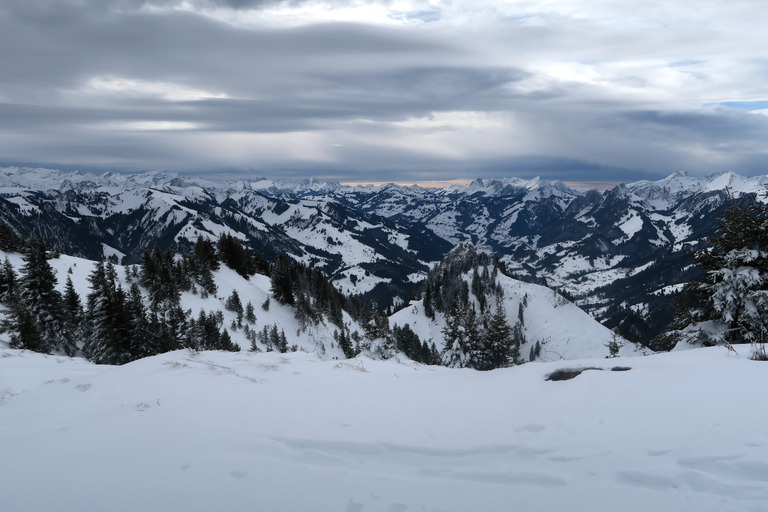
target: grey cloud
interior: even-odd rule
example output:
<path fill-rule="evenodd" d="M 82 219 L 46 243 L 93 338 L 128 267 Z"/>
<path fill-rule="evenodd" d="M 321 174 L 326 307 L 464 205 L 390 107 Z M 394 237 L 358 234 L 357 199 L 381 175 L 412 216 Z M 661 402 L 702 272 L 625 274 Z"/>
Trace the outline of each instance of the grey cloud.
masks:
<path fill-rule="evenodd" d="M 314 85 L 306 82 L 306 73 L 315 68 L 344 68 L 350 65 L 371 65 L 404 55 L 448 53 L 447 45 L 390 30 L 376 29 L 349 23 L 333 23 L 286 29 L 236 30 L 223 24 L 188 13 L 174 13 L 165 15 L 135 14 L 111 18 L 107 21 L 79 18 L 55 27 L 19 22 L 7 16 L 0 16 L 1 38 L 13 43 L 14 50 L 0 53 L 0 66 L 6 70 L 0 91 L 16 86 L 13 92 L 23 96 L 31 83 L 34 91 L 76 87 L 88 78 L 97 75 L 182 83 L 194 87 L 213 87 L 235 96 L 260 96 L 271 93 L 282 95 L 295 89 Z"/>
<path fill-rule="evenodd" d="M 326 73 L 318 76 L 326 83 L 332 91 L 342 91 L 346 96 L 350 91 L 353 97 L 363 95 L 392 102 L 411 103 L 408 108 L 413 108 L 412 103 L 419 103 L 422 108 L 433 109 L 461 110 L 489 95 L 498 100 L 510 94 L 500 89 L 505 85 L 525 78 L 529 75 L 521 70 L 500 68 L 476 67 L 422 66 L 424 67 L 399 67 L 387 70 L 375 70 L 364 73 L 346 72 Z"/>
<path fill-rule="evenodd" d="M 711 142 L 742 141 L 759 139 L 764 140 L 768 137 L 768 117 L 761 115 L 721 108 L 709 112 L 657 111 L 638 111 L 625 114 L 624 118 L 638 127 L 648 127 L 653 130 L 657 130 L 665 136 L 673 135 L 676 139 L 699 140 Z"/>
<path fill-rule="evenodd" d="M 192 11 L 151 11 L 141 7 L 176 5 L 176 0 L 37 0 L 5 0 L 0 6 L 0 44 L 9 51 L 0 52 L 0 160 L 76 163 L 79 153 L 84 164 L 189 169 L 217 168 L 215 143 L 206 155 L 178 150 L 206 135 L 224 136 L 313 134 L 315 147 L 333 146 L 336 137 L 345 146 L 326 151 L 325 161 L 296 163 L 292 147 L 281 156 L 248 153 L 239 160 L 221 161 L 221 167 L 341 177 L 346 172 L 378 179 L 381 172 L 404 179 L 425 178 L 475 177 L 509 175 L 579 176 L 591 180 L 666 173 L 672 169 L 715 171 L 697 149 L 709 148 L 720 157 L 719 164 L 752 171 L 767 163 L 762 149 L 768 132 L 767 117 L 737 110 L 690 107 L 676 99 L 642 99 L 614 92 L 622 87 L 642 92 L 654 79 L 642 67 L 616 70 L 610 84 L 551 78 L 543 65 L 549 62 L 590 63 L 669 59 L 670 69 L 689 74 L 676 80 L 692 80 L 692 89 L 709 86 L 703 70 L 718 58 L 693 51 L 707 36 L 692 29 L 648 39 L 635 30 L 599 30 L 595 24 L 565 17 L 500 20 L 487 25 L 457 28 L 436 23 L 426 30 L 355 23 L 318 23 L 289 28 L 238 28 Z M 223 97 L 174 102 L 160 94 L 89 89 L 85 86 L 92 78 L 118 78 L 183 86 Z M 496 127 L 472 129 L 392 126 L 392 122 L 458 111 L 500 116 Z M 262 0 L 191 0 L 188 5 L 240 10 L 305 3 Z M 193 130 L 130 131 L 130 122 L 193 122 Z M 391 14 L 404 20 L 435 21 L 442 11 L 416 11 Z M 751 83 L 762 83 L 766 69 L 754 66 Z M 455 153 L 444 149 L 453 143 L 462 146 Z M 447 137 L 433 147 L 426 147 L 438 137 Z"/>
<path fill-rule="evenodd" d="M 200 124 L 206 129 L 220 131 L 278 132 L 327 128 L 331 122 L 364 119 L 383 121 L 397 121 L 412 117 L 428 116 L 432 111 L 494 109 L 507 93 L 499 87 L 520 78 L 520 73 L 513 70 L 467 68 L 427 67 L 381 72 L 323 75 L 309 80 L 314 84 L 309 91 L 287 84 L 281 97 L 265 100 L 237 99 L 210 99 L 194 101 L 165 101 L 154 99 L 114 100 L 107 107 L 91 106 L 70 106 L 0 103 L 0 126 L 28 127 L 114 121 L 182 121 Z"/>

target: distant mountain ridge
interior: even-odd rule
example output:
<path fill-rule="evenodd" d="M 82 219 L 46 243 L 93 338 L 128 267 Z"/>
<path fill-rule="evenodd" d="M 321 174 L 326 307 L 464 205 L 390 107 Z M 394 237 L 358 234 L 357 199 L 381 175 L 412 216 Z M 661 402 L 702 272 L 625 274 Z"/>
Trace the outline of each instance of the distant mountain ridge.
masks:
<path fill-rule="evenodd" d="M 677 172 L 659 181 L 638 181 L 603 191 L 573 189 L 558 181 L 511 178 L 482 180 L 438 189 L 391 184 L 382 186 L 347 186 L 323 180 L 267 180 L 213 181 L 160 172 L 130 175 L 113 173 L 96 174 L 12 167 L 0 169 L 0 218 L 19 236 L 34 232 L 64 253 L 95 259 L 105 254 L 124 262 L 136 262 L 143 251 L 156 245 L 178 249 L 189 246 L 199 235 L 215 238 L 228 231 L 271 260 L 278 252 L 322 269 L 346 293 L 366 293 L 384 306 L 404 301 L 434 264 L 454 246 L 465 241 L 500 258 L 519 279 L 552 285 L 576 298 L 581 307 L 631 339 L 648 340 L 671 320 L 671 302 L 682 282 L 696 274 L 688 255 L 717 228 L 717 221 L 732 198 L 746 201 L 759 200 L 768 183 L 768 176 L 747 177 L 727 172 L 700 178 Z"/>

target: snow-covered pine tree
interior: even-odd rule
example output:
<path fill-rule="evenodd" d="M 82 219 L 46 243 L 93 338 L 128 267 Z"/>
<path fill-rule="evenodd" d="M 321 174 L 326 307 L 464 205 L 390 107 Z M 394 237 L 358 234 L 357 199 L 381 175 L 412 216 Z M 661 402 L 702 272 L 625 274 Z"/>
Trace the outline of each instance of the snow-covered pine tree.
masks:
<path fill-rule="evenodd" d="M 681 309 L 674 322 L 672 331 L 663 335 L 660 341 L 671 346 L 681 340 L 708 345 L 716 344 L 723 340 L 733 343 L 768 342 L 768 205 L 758 202 L 746 205 L 732 204 L 728 213 L 721 221 L 717 234 L 709 239 L 709 246 L 694 253 L 694 259 L 702 271 L 700 279 L 687 283 L 686 290 L 693 303 L 692 307 Z"/>
<path fill-rule="evenodd" d="M 220 265 L 215 246 L 209 239 L 198 236 L 189 259 L 190 269 L 195 281 L 200 285 L 202 298 L 204 298 L 210 295 L 215 295 L 217 291 L 217 287 L 214 280 L 213 271 L 218 270 Z"/>
<path fill-rule="evenodd" d="M 243 318 L 244 312 L 243 306 L 237 290 L 233 289 L 232 294 L 228 298 L 225 303 L 225 308 L 229 311 L 236 313 L 237 317 L 237 325 L 241 327 Z"/>
<path fill-rule="evenodd" d="M 131 346 L 128 328 L 128 320 L 125 308 L 125 294 L 116 283 L 116 275 L 113 265 L 102 260 L 95 263 L 95 267 L 89 276 L 90 292 L 87 297 L 86 326 L 87 331 L 83 348 L 83 352 L 88 359 L 98 364 L 125 364 L 131 360 Z"/>
<path fill-rule="evenodd" d="M 471 366 L 472 359 L 471 348 L 467 340 L 462 317 L 462 308 L 460 302 L 456 301 L 449 312 L 446 316 L 446 325 L 442 332 L 444 337 L 444 349 L 442 355 L 442 365 L 453 368 L 462 368 Z"/>
<path fill-rule="evenodd" d="M 351 358 L 356 355 L 353 347 L 352 342 L 346 332 L 346 329 L 342 327 L 339 334 L 337 339 L 339 346 L 347 358 Z"/>
<path fill-rule="evenodd" d="M 240 347 L 233 342 L 227 330 L 225 329 L 220 333 L 219 348 L 220 350 L 224 350 L 232 352 L 236 352 L 240 351 Z"/>
<path fill-rule="evenodd" d="M 151 335 L 146 309 L 144 305 L 141 291 L 137 283 L 133 282 L 130 286 L 125 306 L 128 323 L 127 327 L 130 344 L 131 359 L 133 360 L 152 356 L 161 352 L 161 348 L 157 343 L 157 339 Z"/>
<path fill-rule="evenodd" d="M 15 295 L 18 277 L 8 257 L 6 255 L 1 269 L 0 267 L 0 302 L 6 303 Z"/>
<path fill-rule="evenodd" d="M 47 258 L 47 249 L 44 242 L 40 239 L 34 237 L 25 241 L 24 262 L 18 284 L 18 295 L 20 306 L 26 309 L 35 323 L 38 331 L 43 342 L 45 351 L 60 350 L 70 356 L 74 355 L 78 350 L 71 330 L 66 322 L 61 295 L 55 288 L 57 280 Z"/>
<path fill-rule="evenodd" d="M 3 322 L 2 331 L 6 331 L 10 332 L 10 346 L 14 348 L 25 349 L 43 353 L 49 353 L 47 345 L 39 333 L 35 320 L 28 310 L 21 304 L 16 293 L 7 301 L 8 309 L 8 313 Z"/>
<path fill-rule="evenodd" d="M 473 305 L 465 311 L 462 319 L 462 323 L 464 331 L 465 341 L 470 351 L 471 356 L 470 365 L 476 369 L 483 370 L 490 369 L 490 354 L 485 343 L 486 339 L 482 330 L 481 325 L 479 325 L 477 314 L 473 303 Z"/>
<path fill-rule="evenodd" d="M 489 325 L 485 339 L 488 355 L 489 368 L 498 368 L 505 367 L 519 359 L 519 347 L 515 342 L 513 335 L 513 330 L 509 325 L 501 301 L 497 301 L 495 312 L 489 321 Z"/>
<path fill-rule="evenodd" d="M 245 310 L 244 318 L 248 324 L 254 324 L 257 319 L 255 313 L 255 309 L 251 301 L 248 301 L 246 305 Z"/>
<path fill-rule="evenodd" d="M 62 304 L 65 320 L 67 324 L 67 328 L 72 334 L 74 340 L 82 340 L 84 336 L 83 322 L 84 324 L 84 309 L 79 295 L 76 291 L 70 276 L 67 276 L 67 280 L 65 286 L 65 290 L 62 299 Z"/>
<path fill-rule="evenodd" d="M 65 286 L 65 291 L 62 298 L 63 302 L 63 307 L 71 325 L 78 327 L 83 317 L 83 308 L 79 294 L 76 291 L 70 276 L 68 276 Z"/>

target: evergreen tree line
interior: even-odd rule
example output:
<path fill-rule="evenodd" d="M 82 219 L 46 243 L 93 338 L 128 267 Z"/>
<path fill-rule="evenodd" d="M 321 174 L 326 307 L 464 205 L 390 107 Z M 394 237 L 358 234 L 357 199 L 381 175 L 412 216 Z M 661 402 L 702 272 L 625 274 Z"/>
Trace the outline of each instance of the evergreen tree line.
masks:
<path fill-rule="evenodd" d="M 127 290 L 120 284 L 114 264 L 103 260 L 96 263 L 88 278 L 89 292 L 83 302 L 68 275 L 63 295 L 56 290 L 57 279 L 48 261 L 50 255 L 42 239 L 28 238 L 21 246 L 24 263 L 18 277 L 7 257 L 0 271 L 0 299 L 8 309 L 2 328 L 10 333 L 11 346 L 47 353 L 57 351 L 73 356 L 80 350 L 85 357 L 96 363 L 119 364 L 179 348 L 239 350 L 221 324 L 223 320 L 220 316 L 203 312 L 195 319 L 190 311 L 182 311 L 180 304 L 181 291 L 191 291 L 209 294 L 217 292 L 211 271 L 219 268 L 220 253 L 209 240 L 199 238 L 192 252 L 177 258 L 169 251 L 164 252 L 157 248 L 144 253 L 140 266 L 126 267 Z"/>
<path fill-rule="evenodd" d="M 332 284 L 321 270 L 311 267 L 304 263 L 291 260 L 282 255 L 278 255 L 275 261 L 269 268 L 272 296 L 278 303 L 293 306 L 296 318 L 303 329 L 311 323 L 316 324 L 320 322 L 322 318 L 327 318 L 338 327 L 344 328 L 343 317 L 343 311 L 347 311 L 354 320 L 359 321 L 367 318 L 368 312 L 362 302 L 354 297 L 345 296 Z"/>
<path fill-rule="evenodd" d="M 276 323 L 271 326 L 265 325 L 261 331 L 249 330 L 247 336 L 251 342 L 251 350 L 256 352 L 260 351 L 257 341 L 266 346 L 268 351 L 276 351 L 283 353 L 290 351 L 296 351 L 298 347 L 289 347 L 285 333 L 283 329 L 278 330 L 278 326 Z"/>

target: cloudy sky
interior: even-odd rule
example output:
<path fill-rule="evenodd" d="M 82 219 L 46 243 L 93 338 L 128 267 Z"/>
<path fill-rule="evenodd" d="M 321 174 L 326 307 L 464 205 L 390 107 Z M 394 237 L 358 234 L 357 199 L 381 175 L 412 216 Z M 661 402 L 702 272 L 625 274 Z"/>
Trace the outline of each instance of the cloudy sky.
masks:
<path fill-rule="evenodd" d="M 0 19 L 0 165 L 18 164 L 102 171 L 167 170 L 199 175 L 333 178 L 342 181 L 405 181 L 508 176 L 557 178 L 569 181 L 625 181 L 662 177 L 676 170 L 702 175 L 727 170 L 750 174 L 768 173 L 768 12 L 760 0 L 647 0 L 638 3 L 615 0 L 437 0 L 427 1 L 345 0 L 327 2 L 307 0 L 1 0 Z"/>

